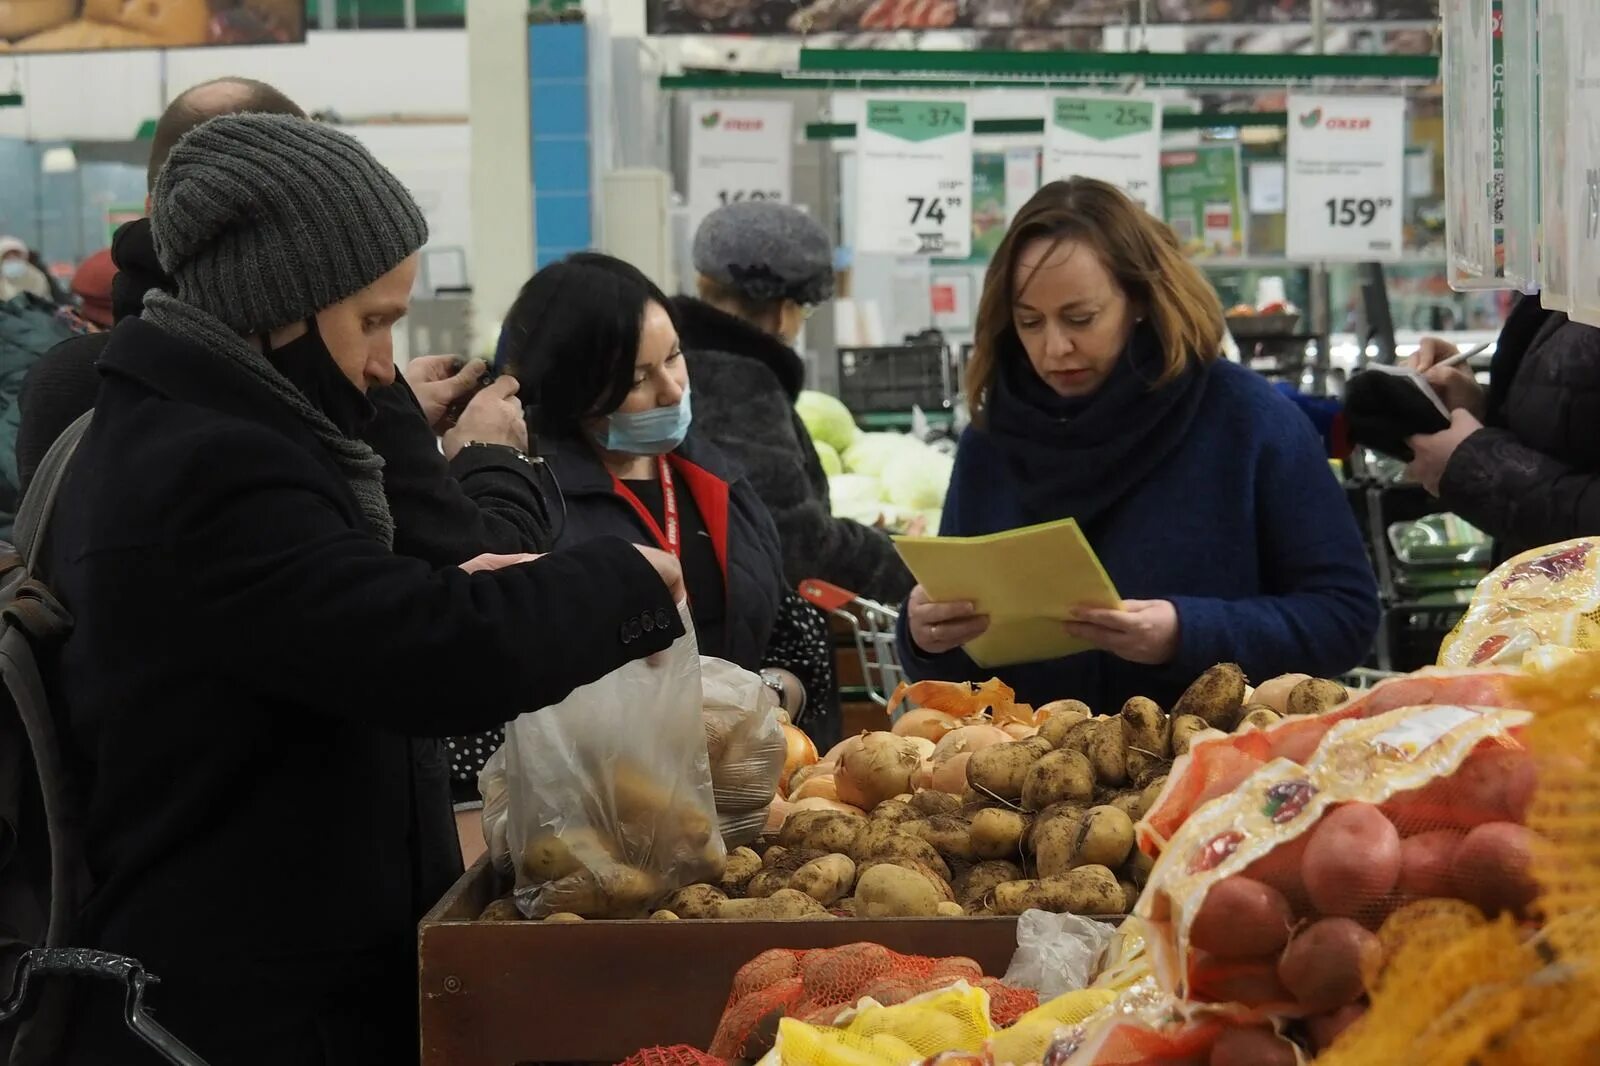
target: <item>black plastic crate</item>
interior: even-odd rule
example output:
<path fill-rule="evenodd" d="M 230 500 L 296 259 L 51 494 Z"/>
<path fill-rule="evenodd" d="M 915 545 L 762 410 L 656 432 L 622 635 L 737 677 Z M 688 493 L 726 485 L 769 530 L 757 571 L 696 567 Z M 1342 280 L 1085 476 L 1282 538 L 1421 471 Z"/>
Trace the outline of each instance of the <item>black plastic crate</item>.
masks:
<path fill-rule="evenodd" d="M 838 352 L 838 396 L 848 409 L 859 415 L 870 412 L 905 412 L 916 406 L 926 411 L 939 411 L 951 408 L 959 390 L 959 373 L 949 349 L 943 345 L 918 344 L 912 345 L 859 348 L 841 348 Z"/>
<path fill-rule="evenodd" d="M 1389 661 L 1383 668 L 1399 672 L 1410 672 L 1436 663 L 1443 640 L 1452 632 L 1466 611 L 1460 606 L 1400 604 L 1386 610 L 1380 639 L 1386 642 Z"/>

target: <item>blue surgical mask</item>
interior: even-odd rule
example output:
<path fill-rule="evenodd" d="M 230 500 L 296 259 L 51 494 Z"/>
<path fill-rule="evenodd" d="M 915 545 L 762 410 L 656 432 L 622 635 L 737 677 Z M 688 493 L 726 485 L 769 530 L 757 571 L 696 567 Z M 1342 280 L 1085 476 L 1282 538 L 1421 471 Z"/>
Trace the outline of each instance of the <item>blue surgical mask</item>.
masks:
<path fill-rule="evenodd" d="M 22 279 L 27 275 L 29 264 L 25 259 L 15 258 L 17 259 L 7 259 L 0 263 L 0 271 L 7 280 L 17 281 Z"/>
<path fill-rule="evenodd" d="M 686 383 L 680 400 L 676 405 L 635 412 L 615 412 L 603 419 L 602 426 L 592 431 L 593 437 L 600 446 L 610 452 L 626 454 L 666 454 L 676 449 L 684 440 L 691 423 L 691 407 L 689 389 Z"/>

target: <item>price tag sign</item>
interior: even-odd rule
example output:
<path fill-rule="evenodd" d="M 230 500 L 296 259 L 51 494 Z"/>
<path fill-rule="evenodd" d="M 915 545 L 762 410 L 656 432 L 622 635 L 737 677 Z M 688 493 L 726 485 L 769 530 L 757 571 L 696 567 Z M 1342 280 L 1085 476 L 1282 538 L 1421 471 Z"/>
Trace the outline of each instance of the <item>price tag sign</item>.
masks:
<path fill-rule="evenodd" d="M 1568 70 L 1567 187 L 1570 305 L 1567 313 L 1573 320 L 1600 327 L 1600 51 L 1589 34 L 1600 34 L 1600 7 L 1591 0 L 1567 0 L 1566 9 L 1571 47 Z"/>
<path fill-rule="evenodd" d="M 866 118 L 858 138 L 857 250 L 866 252 L 962 259 L 970 254 L 972 234 L 972 139 L 970 111 L 964 102 L 870 99 L 866 101 Z"/>
<path fill-rule="evenodd" d="M 728 100 L 695 101 L 690 108 L 689 175 L 690 226 L 692 235 L 707 214 L 727 204 L 745 201 L 791 201 L 793 108 L 790 103 Z"/>
<path fill-rule="evenodd" d="M 1136 97 L 1093 97 L 1072 95 L 1056 97 L 1052 106 L 1052 118 L 1046 130 L 1044 178 L 1047 182 L 1079 176 L 1102 180 L 1117 186 L 1153 214 L 1161 214 L 1161 166 L 1162 109 L 1155 100 Z"/>
<path fill-rule="evenodd" d="M 1403 241 L 1402 203 L 1404 191 L 1405 101 L 1398 97 L 1289 95 L 1287 256 L 1292 259 L 1348 261 L 1384 261 L 1400 258 Z"/>

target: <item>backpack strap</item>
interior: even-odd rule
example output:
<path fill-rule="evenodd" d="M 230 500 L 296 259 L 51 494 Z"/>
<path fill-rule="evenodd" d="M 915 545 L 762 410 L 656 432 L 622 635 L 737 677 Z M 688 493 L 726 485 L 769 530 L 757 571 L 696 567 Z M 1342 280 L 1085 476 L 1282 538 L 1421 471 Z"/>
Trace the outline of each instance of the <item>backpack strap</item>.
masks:
<path fill-rule="evenodd" d="M 38 467 L 22 500 L 14 524 L 15 546 L 26 566 L 37 576 L 40 554 L 57 497 L 73 455 L 92 421 L 92 409 L 73 421 L 51 446 Z"/>

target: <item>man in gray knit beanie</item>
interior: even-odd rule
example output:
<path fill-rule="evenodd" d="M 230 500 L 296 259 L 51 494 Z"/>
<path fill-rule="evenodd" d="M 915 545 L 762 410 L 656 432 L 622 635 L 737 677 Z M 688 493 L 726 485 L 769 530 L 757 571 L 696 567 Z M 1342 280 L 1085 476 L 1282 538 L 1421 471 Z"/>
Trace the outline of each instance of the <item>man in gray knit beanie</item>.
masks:
<path fill-rule="evenodd" d="M 395 528 L 382 482 L 383 461 L 358 435 L 371 410 L 362 397 L 368 388 L 392 384 L 395 372 L 390 328 L 406 314 L 417 270 L 417 253 L 427 239 L 427 223 L 409 192 L 356 139 L 313 121 L 284 115 L 242 114 L 214 118 L 186 134 L 173 150 L 157 179 L 153 197 L 152 233 L 162 269 L 176 282 L 177 297 L 155 291 L 147 295 L 144 320 L 233 361 L 294 411 L 338 461 L 376 536 L 392 546 Z M 330 363 L 353 389 L 328 380 Z"/>

